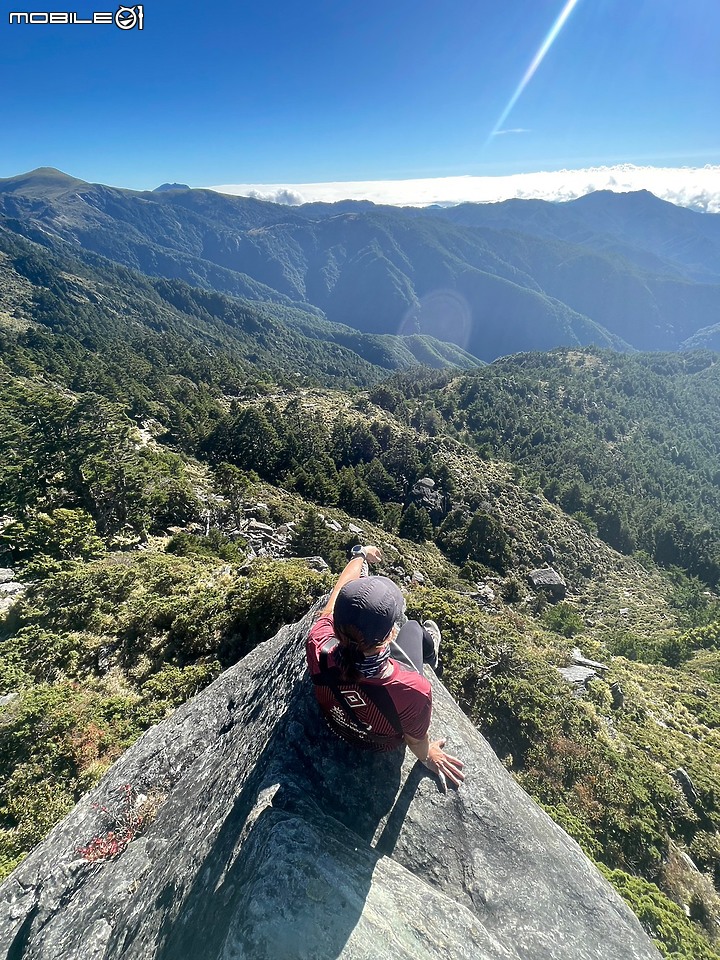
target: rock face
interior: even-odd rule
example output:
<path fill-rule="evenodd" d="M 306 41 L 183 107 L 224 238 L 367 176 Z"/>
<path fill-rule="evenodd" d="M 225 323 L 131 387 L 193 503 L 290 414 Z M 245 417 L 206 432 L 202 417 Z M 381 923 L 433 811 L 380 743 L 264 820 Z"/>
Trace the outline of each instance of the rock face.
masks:
<path fill-rule="evenodd" d="M 624 705 L 625 699 L 623 687 L 619 682 L 615 682 L 610 685 L 610 690 L 612 698 L 612 706 L 614 710 L 620 710 Z"/>
<path fill-rule="evenodd" d="M 27 584 L 21 583 L 15 580 L 14 571 L 8 568 L 2 568 L 0 571 L 0 615 L 6 613 L 17 601 L 27 589 Z"/>
<path fill-rule="evenodd" d="M 602 674 L 609 670 L 609 665 L 600 662 L 592 660 L 584 656 L 579 648 L 575 646 L 571 653 L 571 660 L 574 665 L 588 668 Z"/>
<path fill-rule="evenodd" d="M 558 668 L 559 672 L 563 678 L 575 687 L 577 692 L 584 693 L 587 689 L 587 683 L 592 679 L 607 672 L 609 668 L 606 664 L 586 658 L 576 646 L 572 651 L 570 657 L 571 662 L 569 666 Z"/>
<path fill-rule="evenodd" d="M 680 767 L 672 771 L 670 775 L 680 787 L 688 802 L 692 807 L 697 804 L 699 799 L 692 779 L 684 768 Z"/>
<path fill-rule="evenodd" d="M 310 616 L 263 644 L 161 724 L 151 729 L 114 765 L 103 780 L 0 887 L 0 956 L 17 960 L 327 960 L 441 960 L 658 960 L 659 955 L 635 918 L 573 842 L 519 788 L 437 679 L 433 678 L 435 704 L 432 734 L 448 736 L 448 748 L 466 761 L 467 782 L 457 793 L 439 794 L 434 778 L 408 753 L 368 754 L 354 750 L 328 732 L 320 718 L 303 664 L 304 640 Z M 102 807 L 117 810 L 124 784 L 144 793 L 165 796 L 153 821 L 113 859 L 90 864 L 76 852 L 110 827 Z"/>
<path fill-rule="evenodd" d="M 414 485 L 411 491 L 411 501 L 428 512 L 433 524 L 437 525 L 442 521 L 449 511 L 450 507 L 450 499 L 442 491 L 435 489 L 435 482 L 430 478 L 421 478 Z"/>
<path fill-rule="evenodd" d="M 587 684 L 590 680 L 596 678 L 597 674 L 595 670 L 577 665 L 566 667 L 558 668 L 558 671 L 567 682 L 579 688 L 585 689 Z"/>
<path fill-rule="evenodd" d="M 530 572 L 529 579 L 532 586 L 537 590 L 541 589 L 549 592 L 554 599 L 559 600 L 564 599 L 567 590 L 567 586 L 565 581 L 561 574 L 551 567 L 537 569 Z"/>

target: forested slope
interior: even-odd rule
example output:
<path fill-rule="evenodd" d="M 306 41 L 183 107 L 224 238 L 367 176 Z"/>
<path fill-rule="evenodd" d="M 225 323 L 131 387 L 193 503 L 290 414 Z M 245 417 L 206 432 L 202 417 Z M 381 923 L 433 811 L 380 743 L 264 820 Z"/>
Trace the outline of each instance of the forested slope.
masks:
<path fill-rule="evenodd" d="M 447 340 L 485 361 L 514 352 L 593 344 L 614 349 L 668 350 L 713 344 L 711 331 L 720 321 L 720 217 L 675 207 L 647 194 L 597 194 L 565 205 L 518 200 L 507 204 L 468 204 L 448 210 L 417 210 L 347 203 L 293 207 L 190 189 L 143 193 L 81 182 L 56 170 L 47 168 L 0 181 L 0 219 L 9 230 L 54 248 L 70 243 L 79 257 L 101 255 L 136 270 L 241 297 L 322 311 L 329 320 L 372 334 L 420 333 Z"/>
<path fill-rule="evenodd" d="M 527 479 L 621 552 L 644 551 L 665 566 L 677 565 L 716 587 L 720 575 L 720 367 L 717 354 L 707 352 L 626 356 L 589 350 L 520 355 L 496 362 L 477 375 L 450 379 L 437 390 L 419 391 L 414 382 L 400 376 L 395 397 L 391 383 L 382 387 L 388 405 L 395 409 L 405 393 L 413 405 L 439 414 L 457 436 L 471 443 L 481 454 L 506 459 L 522 467 Z"/>
<path fill-rule="evenodd" d="M 444 633 L 444 682 L 517 779 L 605 870 L 668 957 L 717 960 L 720 845 L 720 664 L 717 587 L 717 356 L 712 354 L 618 356 L 593 350 L 513 357 L 472 372 L 416 369 L 390 379 L 357 353 L 323 343 L 324 320 L 288 308 L 246 303 L 103 264 L 102 273 L 5 236 L 0 331 L 0 610 L 0 861 L 8 872 L 137 737 L 282 624 L 299 618 L 332 580 L 302 558 L 321 555 L 337 572 L 352 542 L 379 542 L 385 554 L 384 571 L 405 586 L 410 615 L 434 616 Z M 608 667 L 577 690 L 557 671 L 571 662 L 574 647 Z M 531 585 L 531 572 L 551 562 L 567 583 L 563 600 Z M 112 855 L 111 849 L 89 836 L 80 856 Z"/>

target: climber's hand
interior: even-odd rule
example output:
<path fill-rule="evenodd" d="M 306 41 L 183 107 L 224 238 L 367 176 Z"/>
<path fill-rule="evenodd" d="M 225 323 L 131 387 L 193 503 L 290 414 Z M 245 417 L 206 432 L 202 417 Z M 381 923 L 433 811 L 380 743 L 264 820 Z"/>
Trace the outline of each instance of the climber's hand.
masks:
<path fill-rule="evenodd" d="M 365 548 L 366 559 L 369 564 L 378 564 L 383 560 L 382 553 L 378 547 L 373 545 L 366 545 Z"/>
<path fill-rule="evenodd" d="M 459 787 L 464 779 L 462 769 L 464 765 L 462 761 L 457 758 L 445 753 L 442 749 L 447 741 L 443 739 L 430 743 L 427 759 L 423 762 L 426 767 L 437 776 L 443 793 L 447 793 L 447 781 L 449 780 L 455 787 Z"/>

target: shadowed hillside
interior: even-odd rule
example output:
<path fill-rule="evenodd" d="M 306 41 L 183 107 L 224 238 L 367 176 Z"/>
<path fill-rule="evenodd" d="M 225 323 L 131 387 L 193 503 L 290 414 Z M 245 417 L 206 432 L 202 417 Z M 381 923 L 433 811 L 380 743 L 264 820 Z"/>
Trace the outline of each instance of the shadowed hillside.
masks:
<path fill-rule="evenodd" d="M 373 334 L 421 333 L 454 343 L 485 361 L 523 350 L 592 344 L 626 350 L 678 349 L 692 337 L 695 345 L 713 342 L 702 332 L 720 323 L 720 236 L 716 217 L 674 207 L 648 195 L 599 193 L 564 205 L 522 201 L 426 211 L 349 204 L 290 207 L 199 190 L 169 190 L 141 193 L 84 183 L 47 168 L 0 182 L 0 211 L 8 228 L 50 245 L 65 241 L 145 273 L 175 279 L 237 296 L 319 308 L 328 319 Z"/>

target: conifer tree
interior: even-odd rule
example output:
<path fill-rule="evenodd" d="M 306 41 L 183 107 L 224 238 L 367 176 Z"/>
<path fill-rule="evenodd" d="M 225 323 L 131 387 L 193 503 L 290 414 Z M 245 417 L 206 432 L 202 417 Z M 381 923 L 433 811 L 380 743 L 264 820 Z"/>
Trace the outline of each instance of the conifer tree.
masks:
<path fill-rule="evenodd" d="M 414 504 L 410 504 L 402 515 L 399 525 L 399 536 L 421 543 L 429 539 L 432 535 L 433 530 L 431 521 L 427 511 L 423 508 L 419 508 Z"/>

